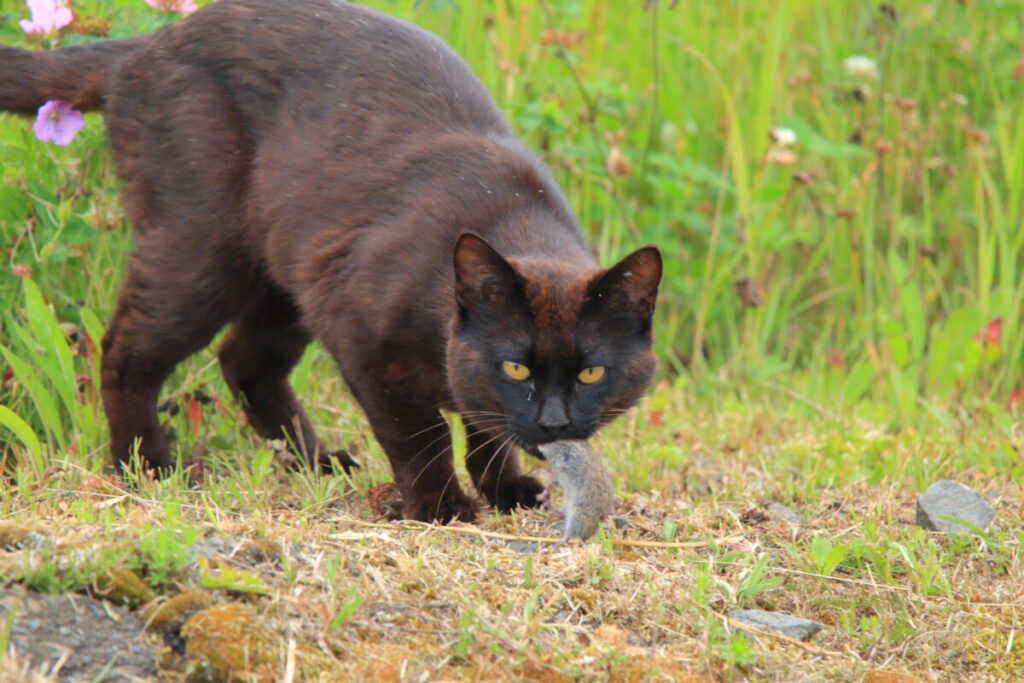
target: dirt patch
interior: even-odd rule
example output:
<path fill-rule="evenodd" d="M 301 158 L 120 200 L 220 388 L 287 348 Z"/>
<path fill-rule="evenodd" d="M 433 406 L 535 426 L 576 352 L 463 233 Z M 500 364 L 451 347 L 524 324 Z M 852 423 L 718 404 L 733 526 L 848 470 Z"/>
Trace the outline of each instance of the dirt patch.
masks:
<path fill-rule="evenodd" d="M 60 681 L 93 681 L 105 672 L 105 680 L 151 680 L 157 675 L 157 662 L 153 644 L 143 632 L 142 622 L 128 610 L 108 602 L 77 594 L 48 595 L 35 593 L 16 586 L 0 589 L 0 623 L 7 623 L 11 610 L 15 610 L 8 649 L 15 648 L 22 662 L 29 661 L 33 669 L 41 670 Z"/>

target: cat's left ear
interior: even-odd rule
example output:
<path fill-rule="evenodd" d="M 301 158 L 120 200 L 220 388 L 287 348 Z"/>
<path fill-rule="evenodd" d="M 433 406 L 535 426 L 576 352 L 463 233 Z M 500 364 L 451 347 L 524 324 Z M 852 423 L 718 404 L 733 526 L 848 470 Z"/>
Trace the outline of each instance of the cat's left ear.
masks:
<path fill-rule="evenodd" d="M 589 287 L 590 303 L 607 311 L 618 311 L 631 313 L 642 318 L 648 318 L 652 315 L 662 274 L 662 259 L 659 249 L 650 244 L 635 251 L 596 278 Z"/>

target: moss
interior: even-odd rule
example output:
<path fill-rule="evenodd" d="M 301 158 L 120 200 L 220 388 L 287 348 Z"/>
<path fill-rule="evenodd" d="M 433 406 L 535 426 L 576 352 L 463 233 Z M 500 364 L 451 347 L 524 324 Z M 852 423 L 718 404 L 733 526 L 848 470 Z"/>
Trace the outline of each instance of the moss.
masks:
<path fill-rule="evenodd" d="M 128 569 L 113 568 L 96 579 L 95 584 L 96 591 L 99 595 L 112 602 L 127 606 L 132 609 L 136 609 L 140 606 L 154 599 L 155 595 L 152 589 L 134 572 Z"/>
<path fill-rule="evenodd" d="M 277 678 L 277 664 L 284 661 L 284 647 L 280 640 L 263 626 L 262 622 L 249 606 L 235 602 L 207 608 L 191 616 L 182 627 L 181 634 L 185 641 L 185 653 L 191 661 L 189 679 L 195 681 L 272 680 Z"/>
<path fill-rule="evenodd" d="M 151 603 L 144 608 L 143 613 L 146 620 L 146 628 L 151 631 L 163 634 L 167 638 L 172 640 L 177 638 L 185 622 L 193 615 L 214 605 L 217 601 L 212 594 L 203 591 L 191 590 L 180 594 L 166 601 L 158 603 Z"/>
<path fill-rule="evenodd" d="M 862 683 L 925 683 L 925 679 L 904 672 L 885 670 L 866 672 Z"/>

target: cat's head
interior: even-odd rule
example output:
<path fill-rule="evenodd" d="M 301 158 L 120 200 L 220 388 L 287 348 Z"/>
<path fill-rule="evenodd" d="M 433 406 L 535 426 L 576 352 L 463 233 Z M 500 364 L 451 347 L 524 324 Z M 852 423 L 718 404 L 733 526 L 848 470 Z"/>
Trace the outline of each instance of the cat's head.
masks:
<path fill-rule="evenodd" d="M 600 426 L 635 404 L 650 383 L 657 365 L 652 349 L 652 316 L 662 271 L 661 253 L 653 246 L 640 248 L 606 271 L 577 261 L 550 259 L 505 259 L 479 236 L 464 234 L 459 238 L 454 253 L 456 313 L 448 345 L 448 377 L 457 407 L 466 421 L 492 434 L 511 436 L 514 443 L 536 454 L 535 445 L 561 439 L 586 439 Z"/>

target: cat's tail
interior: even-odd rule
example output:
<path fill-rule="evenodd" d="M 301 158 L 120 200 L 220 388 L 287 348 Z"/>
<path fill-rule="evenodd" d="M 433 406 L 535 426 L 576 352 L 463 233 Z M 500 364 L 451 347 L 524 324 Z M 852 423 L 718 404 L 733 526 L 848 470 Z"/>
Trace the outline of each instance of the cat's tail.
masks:
<path fill-rule="evenodd" d="M 132 38 L 65 48 L 52 51 L 31 51 L 0 45 L 0 110 L 24 114 L 33 114 L 49 100 L 66 100 L 77 110 L 88 111 L 101 109 L 106 94 L 108 78 L 112 70 L 125 55 L 137 49 L 147 41 L 150 36 L 140 36 Z"/>

